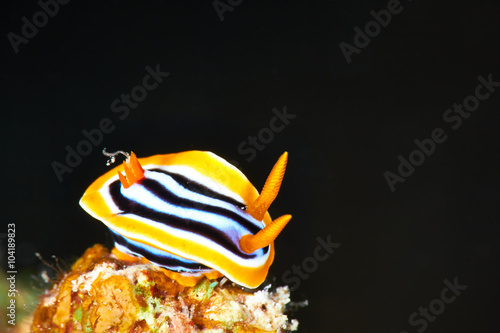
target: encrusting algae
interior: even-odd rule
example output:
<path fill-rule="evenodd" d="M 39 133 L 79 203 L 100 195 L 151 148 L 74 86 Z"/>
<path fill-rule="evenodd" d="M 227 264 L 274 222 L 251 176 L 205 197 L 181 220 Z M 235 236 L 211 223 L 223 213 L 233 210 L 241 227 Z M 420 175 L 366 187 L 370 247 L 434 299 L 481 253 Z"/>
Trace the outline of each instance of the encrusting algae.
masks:
<path fill-rule="evenodd" d="M 152 264 L 134 263 L 120 260 L 101 245 L 97 244 L 87 250 L 84 254 L 72 267 L 70 272 L 66 273 L 56 282 L 52 288 L 44 293 L 34 315 L 31 332 L 156 332 L 183 333 L 187 332 L 222 333 L 230 332 L 243 333 L 284 332 L 297 330 L 298 323 L 295 319 L 290 321 L 284 312 L 286 304 L 291 301 L 288 287 L 279 287 L 273 292 L 265 290 L 249 292 L 229 282 L 224 283 L 225 279 L 211 280 L 205 278 L 193 287 L 186 287 L 165 275 L 162 269 Z"/>

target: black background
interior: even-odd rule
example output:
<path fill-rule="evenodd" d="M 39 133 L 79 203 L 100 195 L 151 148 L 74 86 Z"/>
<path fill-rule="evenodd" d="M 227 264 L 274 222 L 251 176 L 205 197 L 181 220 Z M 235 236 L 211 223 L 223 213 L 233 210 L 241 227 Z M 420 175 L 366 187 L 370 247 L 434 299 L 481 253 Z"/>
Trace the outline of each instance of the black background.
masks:
<path fill-rule="evenodd" d="M 243 1 L 220 19 L 211 2 L 149 1 L 108 1 L 98 2 L 74 0 L 59 7 L 59 12 L 15 53 L 7 33 L 21 34 L 23 15 L 31 20 L 40 7 L 35 1 L 10 1 L 2 6 L 1 80 L 2 130 L 2 208 L 5 224 L 16 222 L 19 269 L 42 266 L 33 254 L 54 255 L 70 263 L 95 242 L 111 244 L 107 228 L 84 212 L 77 203 L 87 186 L 107 169 L 101 148 L 133 150 L 140 156 L 197 149 L 210 151 L 235 162 L 259 190 L 278 156 L 286 150 L 291 154 L 282 190 L 269 212 L 274 217 L 290 212 L 294 218 L 276 241 L 276 257 L 268 278 L 275 285 L 284 285 L 283 274 L 314 255 L 318 236 L 342 245 L 292 292 L 293 301 L 309 300 L 310 305 L 294 315 L 300 322 L 299 332 L 415 332 L 423 326 L 411 326 L 407 317 L 440 296 L 446 278 L 469 287 L 424 329 L 428 332 L 497 332 L 499 293 L 498 247 L 499 197 L 498 137 L 500 88 L 479 104 L 479 108 L 454 131 L 442 118 L 445 111 L 474 93 L 480 75 L 500 82 L 500 5 L 495 1 L 463 2 L 401 1 L 402 9 L 348 64 L 339 46 L 341 42 L 353 44 L 355 26 L 362 28 L 373 19 L 369 11 L 387 9 L 387 1 Z M 416 147 L 414 139 L 427 139 L 438 126 L 448 137 L 403 183 L 397 183 L 392 193 L 384 177 L 385 171 L 397 172 L 399 154 L 407 157 Z M 116 128 L 59 182 L 51 165 L 54 161 L 64 163 L 67 145 L 74 148 L 84 137 L 81 131 L 95 129 L 103 118 L 111 119 Z M 110 109 L 111 102 L 141 83 L 147 65 L 171 74 L 121 121 Z M 284 110 L 296 116 L 250 163 L 237 147 L 270 124 L 274 109 Z"/>

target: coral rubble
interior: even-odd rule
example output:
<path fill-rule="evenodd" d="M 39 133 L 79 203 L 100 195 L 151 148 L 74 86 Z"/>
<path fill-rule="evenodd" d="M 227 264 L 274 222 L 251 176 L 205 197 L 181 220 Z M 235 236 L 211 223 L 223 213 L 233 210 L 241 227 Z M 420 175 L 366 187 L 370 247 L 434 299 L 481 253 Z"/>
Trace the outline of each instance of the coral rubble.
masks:
<path fill-rule="evenodd" d="M 296 320 L 289 321 L 285 312 L 285 305 L 290 301 L 288 287 L 279 287 L 273 293 L 266 290 L 248 292 L 228 282 L 224 283 L 220 280 L 203 279 L 195 287 L 185 287 L 165 275 L 162 269 L 149 264 L 133 264 L 119 260 L 101 245 L 94 245 L 73 265 L 71 270 L 59 279 L 52 288 L 44 293 L 34 315 L 32 327 L 32 332 L 159 332 L 180 333 L 189 332 L 220 333 L 233 332 L 242 333 L 283 332 L 296 330 L 298 324 Z"/>

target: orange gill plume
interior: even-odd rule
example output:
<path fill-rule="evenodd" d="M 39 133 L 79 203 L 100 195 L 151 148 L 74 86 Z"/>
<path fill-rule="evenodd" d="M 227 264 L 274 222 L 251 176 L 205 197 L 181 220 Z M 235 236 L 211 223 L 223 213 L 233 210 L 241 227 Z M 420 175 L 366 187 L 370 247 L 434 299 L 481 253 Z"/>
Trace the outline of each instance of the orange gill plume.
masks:
<path fill-rule="evenodd" d="M 119 171 L 117 171 L 120 181 L 124 188 L 128 188 L 135 183 L 144 178 L 144 171 L 137 158 L 134 152 L 128 153 L 120 150 L 113 153 L 108 153 L 104 147 L 102 152 L 104 155 L 110 157 L 110 160 L 106 163 L 109 165 L 115 162 L 116 155 L 120 154 L 125 155 L 126 159 L 123 163 L 124 168 L 125 176 Z"/>

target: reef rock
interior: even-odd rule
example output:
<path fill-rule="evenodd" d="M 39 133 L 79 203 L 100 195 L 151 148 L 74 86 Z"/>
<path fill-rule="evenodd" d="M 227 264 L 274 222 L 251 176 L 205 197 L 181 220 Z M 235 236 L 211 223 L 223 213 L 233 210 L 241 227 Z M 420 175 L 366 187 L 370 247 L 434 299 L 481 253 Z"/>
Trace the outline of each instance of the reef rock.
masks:
<path fill-rule="evenodd" d="M 214 280 L 202 279 L 195 287 L 184 287 L 164 274 L 162 269 L 150 264 L 135 264 L 119 260 L 101 245 L 95 245 L 87 250 L 84 254 L 72 267 L 71 271 L 63 275 L 52 287 L 43 294 L 33 317 L 32 332 L 154 332 L 185 333 L 190 332 L 219 333 L 234 332 L 241 333 L 280 332 L 295 331 L 299 323 L 295 320 L 289 320 L 285 313 L 285 305 L 291 301 L 288 287 L 278 287 L 273 293 L 266 289 L 253 292 L 246 291 L 224 279 Z"/>

